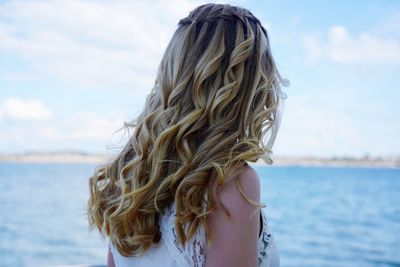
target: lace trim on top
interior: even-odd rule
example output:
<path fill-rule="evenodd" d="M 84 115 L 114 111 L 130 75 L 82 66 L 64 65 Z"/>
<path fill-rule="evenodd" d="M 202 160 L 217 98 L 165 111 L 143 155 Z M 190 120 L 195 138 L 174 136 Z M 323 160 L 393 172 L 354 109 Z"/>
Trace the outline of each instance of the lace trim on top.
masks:
<path fill-rule="evenodd" d="M 259 253 L 258 254 L 258 262 L 260 267 L 263 263 L 265 261 L 269 258 L 269 254 L 270 250 L 268 248 L 269 243 L 270 245 L 271 239 L 271 232 L 267 222 L 267 218 L 266 217 L 263 209 L 261 209 L 262 224 L 261 225 L 262 229 L 261 230 L 261 236 L 259 237 L 258 246 Z"/>
<path fill-rule="evenodd" d="M 160 229 L 162 233 L 162 238 L 164 241 L 173 257 L 181 267 L 191 266 L 198 267 L 205 266 L 205 255 L 206 241 L 202 226 L 198 227 L 195 233 L 191 239 L 186 242 L 184 247 L 179 242 L 176 231 L 175 226 L 176 208 L 173 202 L 170 207 L 171 208 L 166 209 L 160 221 Z"/>
<path fill-rule="evenodd" d="M 197 267 L 201 267 L 205 266 L 206 254 L 206 239 L 204 229 L 202 225 L 199 225 L 193 237 L 185 243 L 183 247 L 179 242 L 175 227 L 176 206 L 173 202 L 170 207 L 165 210 L 160 220 L 160 229 L 162 233 L 162 238 L 173 257 L 181 267 L 192 266 Z M 258 265 L 260 266 L 264 265 L 268 258 L 269 252 L 268 245 L 271 241 L 271 234 L 264 211 L 261 209 L 262 222 L 261 226 L 262 228 L 262 232 L 258 240 Z"/>

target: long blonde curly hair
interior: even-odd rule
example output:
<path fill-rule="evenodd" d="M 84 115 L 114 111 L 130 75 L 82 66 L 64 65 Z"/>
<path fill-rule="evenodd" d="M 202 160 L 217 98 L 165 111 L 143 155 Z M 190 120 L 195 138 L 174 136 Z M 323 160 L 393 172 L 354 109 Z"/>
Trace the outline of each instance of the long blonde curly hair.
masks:
<path fill-rule="evenodd" d="M 174 202 L 177 210 L 176 227 L 179 241 L 182 245 L 191 238 L 200 225 L 204 226 L 208 235 L 206 217 L 215 207 L 215 199 L 211 196 L 205 197 L 211 182 L 216 180 L 218 188 L 223 186 L 229 168 L 240 169 L 246 165 L 246 161 L 254 162 L 261 158 L 268 164 L 272 164 L 272 148 L 280 123 L 280 109 L 286 96 L 281 90 L 280 84 L 287 86 L 290 82 L 280 76 L 271 53 L 267 32 L 256 17 L 246 9 L 225 4 L 205 4 L 196 8 L 185 18 L 181 19 L 166 49 L 160 64 L 154 86 L 148 96 L 142 113 L 131 122 L 125 122 L 124 128 L 133 129 L 129 140 L 117 156 L 108 162 L 97 167 L 89 180 L 90 195 L 87 211 L 90 229 L 97 228 L 104 237 L 108 236 L 121 254 L 127 256 L 145 253 L 153 243 L 159 242 L 161 234 L 158 222 L 162 210 Z"/>

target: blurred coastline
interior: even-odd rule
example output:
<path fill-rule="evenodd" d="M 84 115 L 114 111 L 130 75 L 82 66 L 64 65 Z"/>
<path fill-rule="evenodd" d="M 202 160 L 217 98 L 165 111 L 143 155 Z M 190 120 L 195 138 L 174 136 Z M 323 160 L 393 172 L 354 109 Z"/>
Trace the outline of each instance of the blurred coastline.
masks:
<path fill-rule="evenodd" d="M 391 168 L 400 168 L 400 155 L 394 156 L 371 156 L 367 154 L 360 157 L 343 156 L 329 157 L 303 156 L 304 157 L 295 156 L 272 156 L 273 162 L 272 166 L 290 166 L 337 167 L 368 167 Z M 79 151 L 59 151 L 47 152 L 33 151 L 31 152 L 8 154 L 4 154 L 0 153 L 0 162 L 13 163 L 85 163 L 100 164 L 112 159 L 113 155 L 111 154 L 90 153 Z M 267 165 L 263 161 L 259 161 L 255 165 Z"/>

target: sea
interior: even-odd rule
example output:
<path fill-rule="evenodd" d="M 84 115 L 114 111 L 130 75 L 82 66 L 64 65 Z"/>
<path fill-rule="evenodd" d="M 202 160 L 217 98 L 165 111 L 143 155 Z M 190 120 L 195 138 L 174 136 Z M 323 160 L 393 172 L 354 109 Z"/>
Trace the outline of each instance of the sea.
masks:
<path fill-rule="evenodd" d="M 261 179 L 262 201 L 266 206 L 265 211 L 279 250 L 281 267 L 309 267 L 384 266 L 389 267 L 400 266 L 400 169 L 392 168 L 318 167 L 286 166 L 254 166 Z M 88 196 L 88 178 L 92 173 L 96 165 L 90 164 L 40 164 L 0 163 L 0 263 L 1 267 L 36 266 L 59 266 L 87 264 L 94 266 L 106 266 L 107 243 L 96 230 L 89 231 L 85 212 Z"/>

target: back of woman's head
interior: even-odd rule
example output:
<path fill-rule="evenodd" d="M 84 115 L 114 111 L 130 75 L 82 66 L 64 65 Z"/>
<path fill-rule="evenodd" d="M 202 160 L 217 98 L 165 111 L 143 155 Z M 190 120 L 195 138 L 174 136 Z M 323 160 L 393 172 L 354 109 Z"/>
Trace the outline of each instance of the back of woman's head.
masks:
<path fill-rule="evenodd" d="M 147 98 L 144 110 L 136 119 L 125 125 L 133 128 L 133 133 L 126 145 L 114 160 L 97 168 L 90 180 L 90 198 L 88 204 L 89 226 L 96 227 L 115 244 L 121 254 L 126 256 L 147 251 L 151 244 L 160 240 L 158 221 L 161 211 L 175 201 L 177 212 L 176 228 L 179 241 L 183 243 L 192 236 L 200 224 L 206 227 L 205 216 L 214 209 L 215 200 L 206 194 L 211 181 L 216 180 L 219 186 L 224 185 L 225 175 L 230 168 L 240 169 L 249 161 L 254 162 L 261 158 L 271 165 L 272 147 L 279 127 L 280 107 L 286 95 L 281 91 L 280 84 L 288 85 L 288 81 L 281 78 L 271 53 L 267 32 L 256 17 L 246 9 L 229 5 L 217 4 L 206 4 L 196 8 L 185 18 L 180 20 L 177 29 L 167 47 L 159 67 L 154 87 Z"/>

